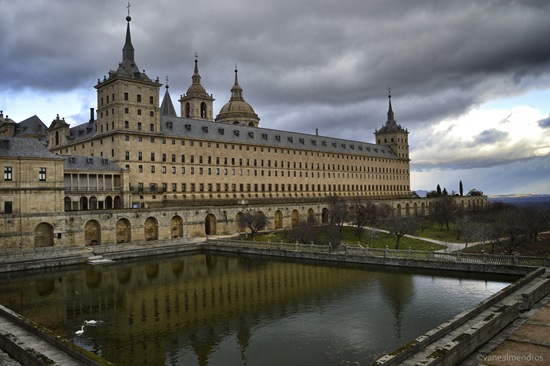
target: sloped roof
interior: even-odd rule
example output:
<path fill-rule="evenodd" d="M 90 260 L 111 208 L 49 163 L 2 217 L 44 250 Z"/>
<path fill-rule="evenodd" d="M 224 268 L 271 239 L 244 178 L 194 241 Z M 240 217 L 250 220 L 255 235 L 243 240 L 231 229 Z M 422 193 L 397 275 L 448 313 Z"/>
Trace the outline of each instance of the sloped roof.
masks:
<path fill-rule="evenodd" d="M 63 156 L 64 160 L 64 167 L 65 171 L 69 171 L 73 170 L 80 171 L 113 171 L 120 172 L 122 169 L 108 159 L 103 157 L 91 156 Z"/>
<path fill-rule="evenodd" d="M 38 140 L 30 138 L 12 137 L 0 137 L 0 157 L 27 158 L 61 159 L 63 158 L 50 152 L 45 145 Z"/>

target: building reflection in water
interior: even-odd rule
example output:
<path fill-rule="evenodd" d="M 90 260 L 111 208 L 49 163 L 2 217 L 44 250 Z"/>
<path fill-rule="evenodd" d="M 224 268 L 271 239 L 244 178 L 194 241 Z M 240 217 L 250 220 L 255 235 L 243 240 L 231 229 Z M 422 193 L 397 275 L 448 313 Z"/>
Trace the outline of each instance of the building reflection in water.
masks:
<path fill-rule="evenodd" d="M 329 364 L 334 361 L 330 347 L 343 347 L 345 342 L 354 345 L 350 354 L 339 356 L 344 358 L 357 357 L 358 361 L 371 361 L 379 354 L 406 342 L 413 332 L 423 332 L 464 309 L 460 308 L 433 324 L 422 324 L 425 329 L 408 330 L 402 335 L 403 313 L 416 294 L 414 275 L 398 270 L 385 271 L 292 261 L 267 260 L 259 257 L 196 254 L 172 258 L 135 262 L 123 262 L 106 266 L 91 266 L 35 272 L 26 275 L 18 274 L 5 275 L 0 284 L 0 302 L 118 365 L 173 365 L 187 363 L 203 365 L 216 364 L 216 359 L 225 358 L 228 363 L 250 364 L 249 356 L 257 361 L 260 353 L 278 353 L 277 357 L 291 357 L 280 353 L 276 345 L 288 343 L 287 347 L 308 348 L 304 345 L 296 346 L 292 340 L 277 337 L 291 337 L 274 330 L 269 342 L 260 337 L 258 343 L 266 342 L 271 349 L 252 349 L 255 338 L 277 324 L 303 324 L 296 328 L 309 329 L 314 324 L 306 319 L 322 316 L 317 325 L 329 332 L 339 332 L 320 342 L 318 352 L 328 354 L 321 357 Z M 512 278 L 495 278 L 494 286 L 474 297 L 466 307 L 499 290 Z M 75 336 L 74 331 L 88 319 L 100 320 L 97 326 L 87 326 L 82 337 Z M 384 338 L 382 351 L 376 341 L 375 333 Z M 307 344 L 311 342 L 299 335 L 298 339 Z M 312 330 L 313 338 L 323 338 Z M 310 361 L 314 355 L 302 355 Z"/>

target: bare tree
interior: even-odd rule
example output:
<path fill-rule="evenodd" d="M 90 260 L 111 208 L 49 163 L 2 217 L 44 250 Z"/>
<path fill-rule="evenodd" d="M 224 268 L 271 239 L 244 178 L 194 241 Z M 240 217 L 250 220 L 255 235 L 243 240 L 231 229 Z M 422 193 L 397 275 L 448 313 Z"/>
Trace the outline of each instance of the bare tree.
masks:
<path fill-rule="evenodd" d="M 249 212 L 245 212 L 240 215 L 239 222 L 240 227 L 248 227 L 251 231 L 251 236 L 253 236 L 260 230 L 264 229 L 268 225 L 269 221 L 266 217 L 262 212 L 257 212 L 253 213 Z"/>
<path fill-rule="evenodd" d="M 550 210 L 536 207 L 526 207 L 521 210 L 522 212 L 521 214 L 526 218 L 526 222 L 527 230 L 532 241 L 537 242 L 539 234 L 544 231 L 550 229 Z"/>
<path fill-rule="evenodd" d="M 378 209 L 376 205 L 370 201 L 363 198 L 357 198 L 352 204 L 351 211 L 352 209 L 352 220 L 355 227 L 355 236 L 360 240 L 363 232 L 363 228 L 369 223 L 376 224 L 377 216 Z"/>
<path fill-rule="evenodd" d="M 345 222 L 349 221 L 349 215 L 348 203 L 341 197 L 336 195 L 332 195 L 327 197 L 329 213 L 329 224 L 337 226 L 341 233 Z"/>
<path fill-rule="evenodd" d="M 421 218 L 417 216 L 403 216 L 395 214 L 386 220 L 387 226 L 388 231 L 396 237 L 396 245 L 395 249 L 398 250 L 400 245 L 400 241 L 402 237 L 408 234 L 413 234 L 417 230 L 420 225 Z"/>
<path fill-rule="evenodd" d="M 451 227 L 449 226 L 450 222 L 454 216 L 455 212 L 455 203 L 453 198 L 449 196 L 442 196 L 433 201 L 431 208 L 430 215 L 435 222 L 439 224 L 440 229 L 442 229 L 444 224 L 448 231 Z"/>

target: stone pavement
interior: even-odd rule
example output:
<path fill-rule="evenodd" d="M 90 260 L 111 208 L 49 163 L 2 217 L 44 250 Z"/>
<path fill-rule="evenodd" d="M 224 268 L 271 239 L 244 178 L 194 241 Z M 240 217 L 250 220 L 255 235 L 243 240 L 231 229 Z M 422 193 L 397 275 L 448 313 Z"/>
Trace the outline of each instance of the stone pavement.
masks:
<path fill-rule="evenodd" d="M 538 303 L 530 310 L 521 315 L 518 319 L 506 328 L 489 342 L 483 346 L 463 362 L 459 366 L 517 366 L 550 365 L 550 293 Z"/>

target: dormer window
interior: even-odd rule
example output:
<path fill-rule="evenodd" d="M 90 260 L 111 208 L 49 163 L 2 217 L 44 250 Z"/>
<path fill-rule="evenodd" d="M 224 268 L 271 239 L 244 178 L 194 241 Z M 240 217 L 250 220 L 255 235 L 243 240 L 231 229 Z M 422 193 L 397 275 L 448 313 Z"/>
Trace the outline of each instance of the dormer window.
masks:
<path fill-rule="evenodd" d="M 191 131 L 191 125 L 189 124 L 185 124 L 185 128 L 187 131 Z"/>

